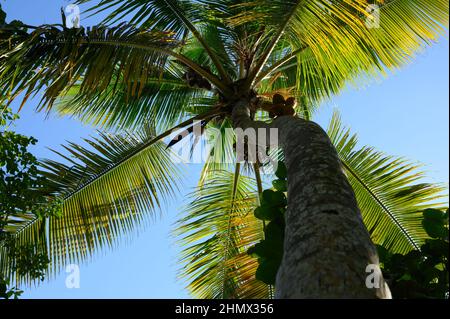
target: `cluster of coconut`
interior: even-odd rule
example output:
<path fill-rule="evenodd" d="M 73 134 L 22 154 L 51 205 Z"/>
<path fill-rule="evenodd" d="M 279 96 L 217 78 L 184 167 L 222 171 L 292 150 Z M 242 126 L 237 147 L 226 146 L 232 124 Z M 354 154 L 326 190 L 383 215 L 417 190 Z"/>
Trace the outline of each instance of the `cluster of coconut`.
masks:
<path fill-rule="evenodd" d="M 283 116 L 290 115 L 292 116 L 295 115 L 296 100 L 294 97 L 290 97 L 286 99 L 280 94 L 275 94 L 272 99 L 272 104 L 266 105 L 262 108 L 266 111 L 269 112 L 269 117 L 271 118 L 275 118 L 279 116 Z"/>
<path fill-rule="evenodd" d="M 185 71 L 184 78 L 184 79 L 189 86 L 193 88 L 200 88 L 208 90 L 212 89 L 210 82 L 200 75 L 197 72 L 190 68 L 189 67 L 186 73 Z"/>

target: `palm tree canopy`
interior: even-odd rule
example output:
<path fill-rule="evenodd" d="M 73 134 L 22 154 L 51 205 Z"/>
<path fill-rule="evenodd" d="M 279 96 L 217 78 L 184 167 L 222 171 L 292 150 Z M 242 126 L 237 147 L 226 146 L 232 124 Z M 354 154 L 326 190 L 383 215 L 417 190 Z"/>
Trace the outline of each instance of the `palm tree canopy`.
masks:
<path fill-rule="evenodd" d="M 303 96 L 312 101 L 318 101 L 339 91 L 347 81 L 354 81 L 360 74 L 371 75 L 382 74 L 388 68 L 398 67 L 410 61 L 414 53 L 436 40 L 448 23 L 448 3 L 444 0 L 390 0 L 375 1 L 379 8 L 379 26 L 367 28 L 368 5 L 374 1 L 361 0 L 330 1 L 326 0 L 266 1 L 251 2 L 231 0 L 176 1 L 172 0 L 127 1 L 103 0 L 89 10 L 97 13 L 108 9 L 109 14 L 101 26 L 85 29 L 67 29 L 57 25 L 38 27 L 29 32 L 13 27 L 2 31 L 2 62 L 0 72 L 3 99 L 10 101 L 25 91 L 25 98 L 43 90 L 44 94 L 40 107 L 50 109 L 57 100 L 72 98 L 59 109 L 63 112 L 76 115 L 89 122 L 123 128 L 149 119 L 175 121 L 187 111 L 181 104 L 178 108 L 172 107 L 179 102 L 192 102 L 191 98 L 211 96 L 207 91 L 197 95 L 179 81 L 187 67 L 191 68 L 210 82 L 229 100 L 238 92 L 253 88 L 260 94 L 287 87 L 292 95 Z M 163 95 L 168 90 L 180 92 L 169 97 Z M 122 21 L 126 18 L 130 23 L 125 26 Z M 124 104 L 134 106 L 124 110 Z"/>

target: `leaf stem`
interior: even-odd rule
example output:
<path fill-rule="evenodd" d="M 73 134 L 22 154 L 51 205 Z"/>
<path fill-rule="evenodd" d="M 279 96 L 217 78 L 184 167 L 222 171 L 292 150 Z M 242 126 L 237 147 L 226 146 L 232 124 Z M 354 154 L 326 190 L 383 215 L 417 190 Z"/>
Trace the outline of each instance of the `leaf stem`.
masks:
<path fill-rule="evenodd" d="M 258 61 L 255 67 L 251 72 L 245 84 L 245 88 L 251 88 L 254 84 L 256 78 L 263 68 L 276 46 L 284 33 L 296 11 L 298 7 L 302 0 L 297 0 L 297 2 L 289 13 L 270 43 L 266 50 Z"/>

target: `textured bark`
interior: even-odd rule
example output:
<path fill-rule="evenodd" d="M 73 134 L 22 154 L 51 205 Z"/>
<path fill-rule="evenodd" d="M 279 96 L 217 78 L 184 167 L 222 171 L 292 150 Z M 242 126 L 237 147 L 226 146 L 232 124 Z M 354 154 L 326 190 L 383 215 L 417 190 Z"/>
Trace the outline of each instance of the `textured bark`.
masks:
<path fill-rule="evenodd" d="M 327 135 L 320 126 L 313 122 L 290 116 L 280 117 L 268 124 L 251 120 L 244 100 L 236 104 L 233 113 L 234 126 L 244 129 L 251 127 L 278 128 L 279 141 L 285 155 L 285 161 L 288 172 L 288 206 L 286 214 L 286 227 L 283 260 L 277 276 L 275 298 L 390 298 L 390 290 L 381 278 L 380 289 L 366 287 L 366 279 L 369 274 L 365 271 L 368 264 L 376 265 L 376 271 L 380 273 L 377 253 L 363 222 L 353 191 L 343 171 L 336 151 Z"/>

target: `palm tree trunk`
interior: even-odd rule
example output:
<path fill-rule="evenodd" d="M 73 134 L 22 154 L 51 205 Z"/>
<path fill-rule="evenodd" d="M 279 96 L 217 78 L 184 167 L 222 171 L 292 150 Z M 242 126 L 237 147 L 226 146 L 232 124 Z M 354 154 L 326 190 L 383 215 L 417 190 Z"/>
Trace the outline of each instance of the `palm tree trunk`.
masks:
<path fill-rule="evenodd" d="M 366 286 L 367 276 L 374 272 L 381 275 L 376 250 L 365 227 L 352 189 L 342 169 L 338 155 L 328 136 L 318 124 L 290 116 L 279 117 L 270 124 L 250 120 L 248 104 L 241 100 L 235 106 L 233 113 L 233 122 L 235 127 L 244 129 L 253 128 L 278 128 L 279 143 L 284 152 L 288 175 L 288 208 L 286 214 L 286 227 L 283 260 L 277 276 L 275 297 L 280 298 L 390 298 L 390 290 L 379 275 L 379 281 L 367 280 L 375 286 L 371 289 Z M 366 272 L 366 267 L 371 264 L 370 272 Z"/>

